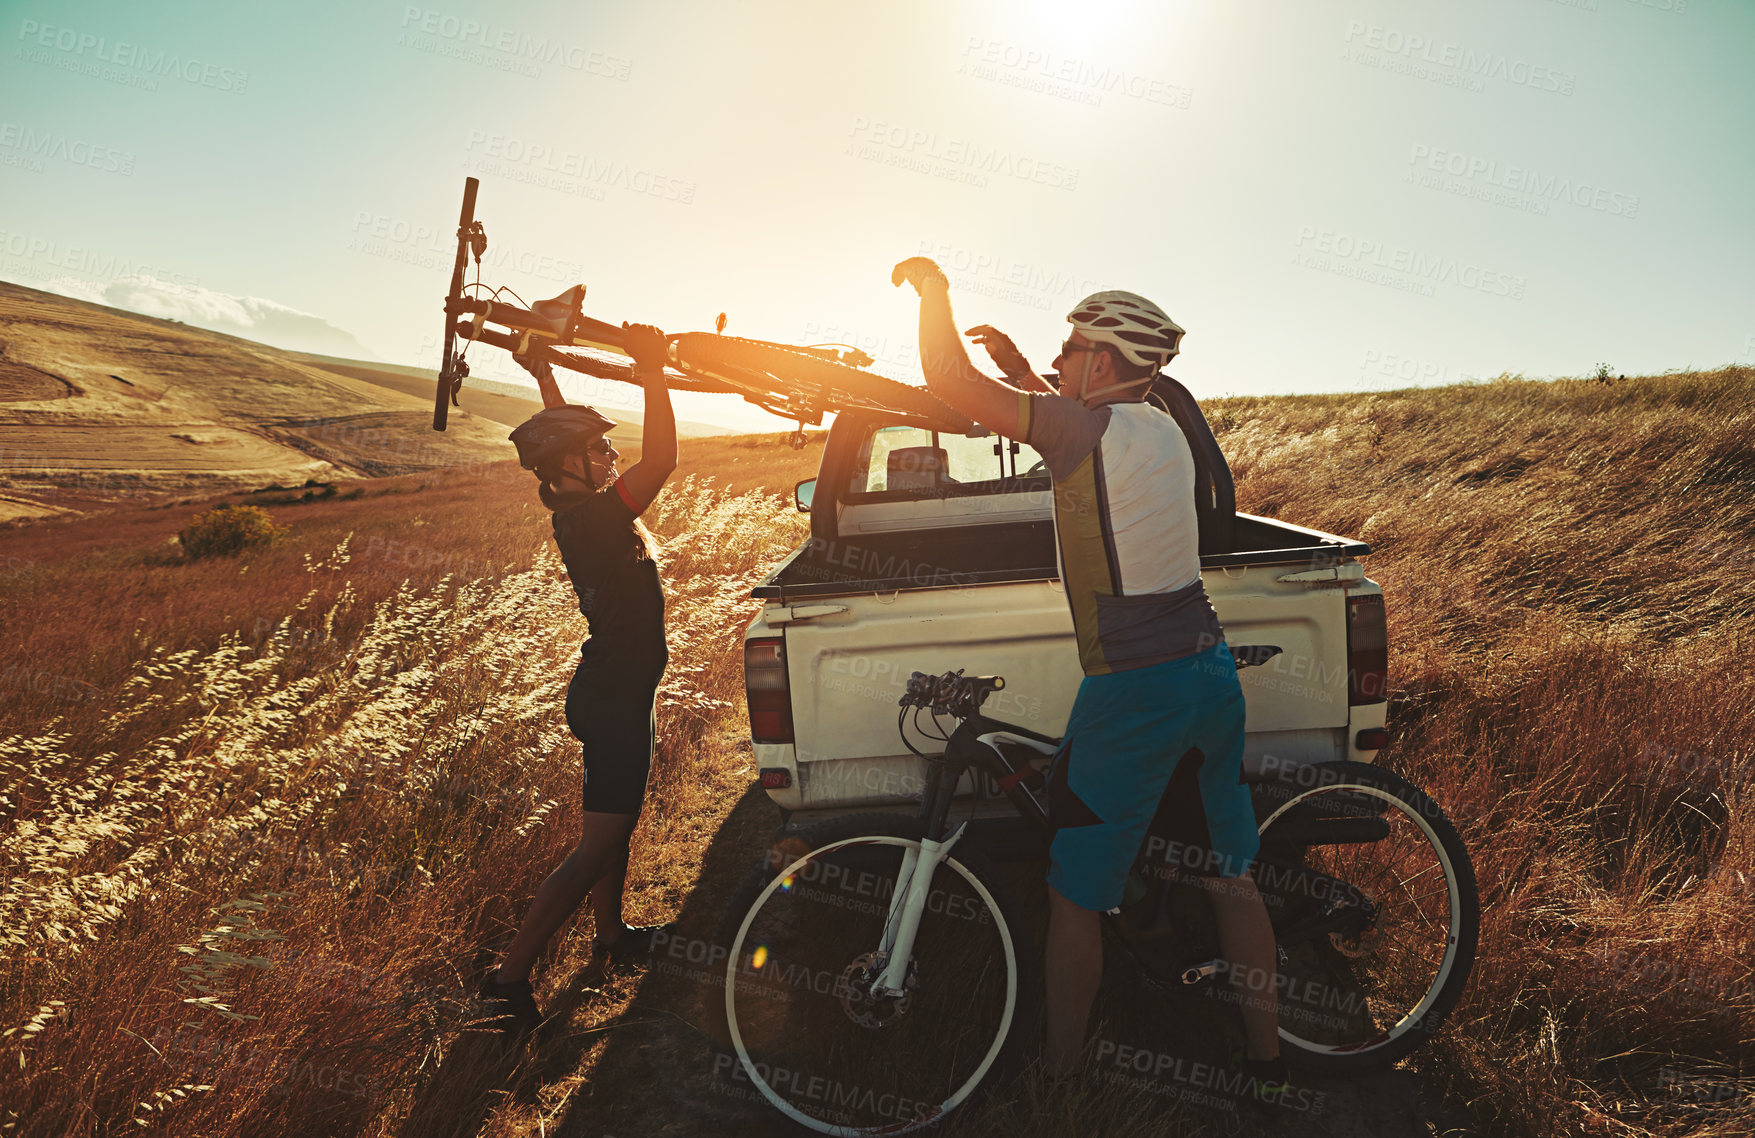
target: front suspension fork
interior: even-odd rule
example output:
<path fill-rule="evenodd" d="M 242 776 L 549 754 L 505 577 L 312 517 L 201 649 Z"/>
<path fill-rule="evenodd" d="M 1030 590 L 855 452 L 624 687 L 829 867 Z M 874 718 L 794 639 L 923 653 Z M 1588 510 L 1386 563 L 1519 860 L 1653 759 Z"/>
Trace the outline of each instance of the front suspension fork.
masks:
<path fill-rule="evenodd" d="M 917 848 L 910 847 L 904 855 L 896 887 L 892 892 L 883 940 L 879 949 L 880 956 L 886 961 L 883 971 L 873 985 L 872 995 L 894 997 L 903 995 L 922 916 L 926 908 L 934 874 L 939 864 L 963 835 L 967 827 L 966 821 L 944 840 L 923 839 Z"/>

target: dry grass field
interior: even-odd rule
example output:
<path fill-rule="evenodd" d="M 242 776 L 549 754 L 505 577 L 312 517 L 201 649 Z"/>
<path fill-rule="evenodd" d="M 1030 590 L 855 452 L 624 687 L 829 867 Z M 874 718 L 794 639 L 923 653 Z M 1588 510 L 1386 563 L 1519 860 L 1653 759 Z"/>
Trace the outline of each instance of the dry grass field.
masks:
<path fill-rule="evenodd" d="M 268 506 L 289 537 L 238 559 L 184 563 L 168 540 L 193 509 L 145 507 L 13 528 L 0 533 L 0 1128 L 17 1135 L 763 1135 L 784 1131 L 713 1066 L 700 987 L 679 971 L 593 962 L 587 918 L 557 940 L 536 974 L 549 1029 L 521 1056 L 469 1025 L 473 985 L 543 877 L 576 840 L 578 759 L 560 704 L 583 629 L 526 475 L 503 464 L 355 482 L 348 495 Z M 1325 1115 L 1246 1121 L 1114 1090 L 1051 1097 L 1020 1081 L 948 1124 L 949 1134 L 1270 1134 L 1747 1135 L 1755 1125 L 1755 829 L 1749 804 L 1755 784 L 1755 369 L 1615 381 L 1520 381 L 1358 395 L 1211 400 L 1205 408 L 1237 476 L 1239 508 L 1369 540 L 1390 613 L 1392 744 L 1379 756 L 1444 804 L 1472 849 L 1485 914 L 1472 986 L 1439 1039 L 1393 1077 L 1337 1090 Z M 629 915 L 710 936 L 724 897 L 779 816 L 750 785 L 739 649 L 753 581 L 803 538 L 791 483 L 813 473 L 822 442 L 791 452 L 774 436 L 685 441 L 682 468 L 649 517 L 663 544 L 673 659 L 659 707 L 661 747 L 629 877 Z M 1098 1013 L 1112 1015 L 1129 996 L 1112 984 Z"/>

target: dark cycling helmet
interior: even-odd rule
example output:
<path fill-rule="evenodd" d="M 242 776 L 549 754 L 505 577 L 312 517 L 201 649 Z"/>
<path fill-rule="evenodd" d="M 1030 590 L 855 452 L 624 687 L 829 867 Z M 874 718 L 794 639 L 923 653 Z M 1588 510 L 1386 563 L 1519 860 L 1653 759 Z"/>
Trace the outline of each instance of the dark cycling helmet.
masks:
<path fill-rule="evenodd" d="M 567 405 L 546 409 L 534 415 L 512 431 L 509 437 L 517 448 L 522 468 L 532 470 L 552 464 L 567 454 L 582 454 L 590 444 L 600 438 L 616 425 L 589 406 Z"/>

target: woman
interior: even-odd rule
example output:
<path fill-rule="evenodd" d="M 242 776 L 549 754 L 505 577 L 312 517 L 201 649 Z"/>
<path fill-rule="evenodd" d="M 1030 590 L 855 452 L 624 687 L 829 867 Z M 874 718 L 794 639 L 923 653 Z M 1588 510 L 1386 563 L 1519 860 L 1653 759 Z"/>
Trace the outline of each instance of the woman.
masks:
<path fill-rule="evenodd" d="M 606 436 L 614 424 L 590 407 L 566 405 L 546 363 L 533 366 L 546 408 L 511 433 L 523 466 L 537 474 L 541 501 L 552 510 L 555 539 L 591 631 L 565 701 L 568 726 L 582 744 L 584 773 L 583 833 L 576 849 L 543 881 L 505 959 L 482 982 L 481 995 L 498 1009 L 501 1029 L 520 1037 L 541 1021 L 528 976 L 541 949 L 590 895 L 596 930 L 595 952 L 606 957 L 649 952 L 653 935 L 666 926 L 628 927 L 622 919 L 622 898 L 632 832 L 641 809 L 653 751 L 655 692 L 667 662 L 663 595 L 650 534 L 637 518 L 654 499 L 678 462 L 675 419 L 663 373 L 668 350 L 662 332 L 650 326 L 624 324 L 625 346 L 646 393 L 641 460 L 618 477 L 617 452 Z"/>

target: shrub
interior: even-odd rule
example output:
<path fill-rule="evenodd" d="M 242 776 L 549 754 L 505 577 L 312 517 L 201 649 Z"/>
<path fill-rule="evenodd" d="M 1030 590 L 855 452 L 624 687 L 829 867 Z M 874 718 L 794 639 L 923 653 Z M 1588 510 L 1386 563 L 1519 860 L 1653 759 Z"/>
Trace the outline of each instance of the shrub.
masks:
<path fill-rule="evenodd" d="M 275 524 L 269 514 L 259 507 L 221 504 L 195 517 L 178 533 L 178 539 L 190 560 L 214 556 L 234 556 L 249 547 L 270 545 L 286 533 L 286 529 Z"/>

